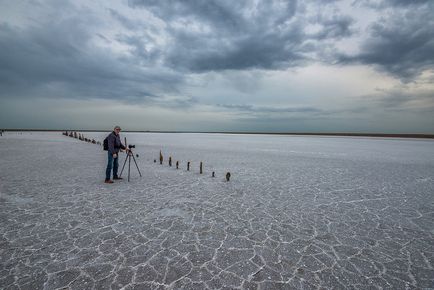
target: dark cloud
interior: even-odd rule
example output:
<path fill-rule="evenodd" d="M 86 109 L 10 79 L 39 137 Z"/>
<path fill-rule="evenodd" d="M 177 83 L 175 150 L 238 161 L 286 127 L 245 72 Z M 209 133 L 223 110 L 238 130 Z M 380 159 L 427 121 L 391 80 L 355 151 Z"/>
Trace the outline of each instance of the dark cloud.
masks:
<path fill-rule="evenodd" d="M 384 0 L 380 1 L 376 0 L 357 0 L 353 3 L 357 5 L 362 5 L 373 8 L 381 8 L 379 9 L 387 8 L 391 8 L 415 6 L 427 4 L 433 1 L 431 0 Z"/>
<path fill-rule="evenodd" d="M 323 26 L 319 31 L 311 35 L 315 39 L 321 40 L 332 39 L 339 39 L 352 36 L 354 32 L 352 26 L 355 22 L 353 18 L 345 15 L 336 14 L 329 16 L 319 15 L 312 23 L 319 23 Z"/>
<path fill-rule="evenodd" d="M 316 49 L 324 44 L 319 42 L 347 37 L 352 34 L 351 26 L 354 22 L 349 16 L 341 15 L 337 12 L 330 16 L 320 16 L 309 19 L 306 15 L 306 5 L 297 1 L 220 1 L 164 1 L 130 0 L 129 4 L 133 7 L 147 9 L 166 23 L 171 40 L 165 51 L 165 63 L 174 69 L 201 72 L 225 70 L 264 69 L 281 69 L 303 65 L 311 61 Z M 304 29 L 307 24 L 316 24 L 322 28 L 316 33 L 305 33 Z"/>
<path fill-rule="evenodd" d="M 161 26 L 147 19 L 139 19 L 108 7 L 104 19 L 100 18 L 91 10 L 71 2 L 31 2 L 41 7 L 46 15 L 38 15 L 38 20 L 22 26 L 15 26 L 7 22 L 0 22 L 0 83 L 2 96 L 50 96 L 76 98 L 119 98 L 135 100 L 157 98 L 162 95 L 177 93 L 180 85 L 184 82 L 184 73 L 229 70 L 262 69 L 283 69 L 300 66 L 312 61 L 319 48 L 330 40 L 351 36 L 352 19 L 335 11 L 332 15 L 306 16 L 307 5 L 297 1 L 224 1 L 163 1 L 129 0 L 130 7 L 146 9 L 160 21 Z M 104 27 L 106 21 L 123 27 L 114 34 L 106 33 Z M 309 34 L 304 31 L 305 26 L 310 24 L 320 25 L 319 32 Z M 108 48 L 124 45 L 122 53 L 116 53 Z M 335 1 L 326 1 L 332 5 Z"/>
<path fill-rule="evenodd" d="M 300 45 L 291 41 L 297 42 L 298 35 L 294 34 L 290 36 L 271 34 L 267 35 L 263 33 L 260 37 L 250 36 L 246 36 L 231 40 L 231 42 L 217 39 L 211 40 L 207 43 L 202 43 L 201 39 L 182 33 L 176 34 L 177 45 L 171 48 L 166 60 L 170 66 L 179 69 L 186 69 L 196 72 L 201 72 L 232 69 L 233 70 L 239 70 L 256 68 L 263 69 L 276 69 L 299 65 L 307 60 Z"/>
<path fill-rule="evenodd" d="M 93 33 L 92 28 L 98 24 L 87 21 L 92 16 L 83 13 L 73 13 L 68 17 L 63 17 L 48 19 L 40 19 L 32 24 L 22 28 L 4 23 L 0 24 L 0 86 L 0 96 L 11 97 L 39 97 L 98 98 L 143 100 L 155 98 L 161 94 L 177 91 L 177 85 L 182 83 L 183 79 L 181 75 L 163 68 L 155 68 L 144 65 L 145 57 L 140 58 L 140 63 L 136 58 L 125 55 L 116 55 L 95 44 L 94 37 L 109 41 L 102 33 Z"/>
<path fill-rule="evenodd" d="M 369 37 L 360 45 L 360 52 L 354 55 L 339 55 L 338 58 L 341 63 L 359 63 L 373 65 L 399 78 L 404 81 L 410 81 L 426 70 L 434 70 L 434 1 L 430 5 L 401 10 L 396 10 L 387 14 L 369 27 Z"/>
<path fill-rule="evenodd" d="M 348 8 L 338 0 L 277 0 L 263 1 L 241 0 L 198 1 L 190 0 L 130 0 L 127 6 L 102 1 L 98 3 L 48 0 L 34 1 L 25 3 L 35 3 L 37 12 L 9 2 L 2 5 L 11 10 L 0 9 L 0 24 L 0 98 L 15 98 L 60 97 L 74 99 L 119 99 L 131 104 L 142 104 L 173 109 L 205 108 L 266 122 L 270 125 L 296 117 L 304 120 L 312 118 L 329 118 L 333 115 L 368 114 L 372 107 L 362 101 L 339 111 L 339 99 L 326 110 L 309 103 L 302 104 L 303 92 L 293 92 L 283 83 L 294 75 L 290 69 L 315 64 L 307 69 L 312 71 L 329 63 L 344 65 L 357 63 L 376 67 L 406 82 L 417 81 L 420 86 L 432 86 L 429 77 L 417 78 L 421 73 L 434 68 L 434 2 L 417 0 L 356 1 L 355 8 L 372 9 L 374 21 L 365 32 L 357 21 L 362 18 L 357 11 L 342 11 Z M 420 104 L 432 104 L 430 94 L 412 94 L 411 89 L 399 89 L 367 98 L 380 108 L 420 108 Z M 255 92 L 267 87 L 269 81 L 277 83 L 269 92 L 270 103 L 277 103 L 272 97 L 278 95 L 280 100 L 287 93 L 289 101 L 296 94 L 301 107 L 287 107 L 255 105 L 259 97 Z M 325 103 L 319 88 L 315 88 L 316 80 L 312 80 L 305 95 L 313 94 L 321 104 Z M 237 104 L 246 98 L 252 92 L 251 105 L 220 104 L 216 107 L 208 103 L 225 102 Z M 286 70 L 277 79 L 267 78 L 267 70 Z M 335 53 L 338 47 L 344 47 L 348 43 L 354 54 Z M 244 95 L 239 99 L 234 98 L 238 92 Z M 321 78 L 321 73 L 307 75 Z M 325 98 L 333 94 L 328 91 L 323 94 Z M 339 91 L 336 99 L 345 98 Z M 213 80 L 210 75 L 218 76 Z"/>
<path fill-rule="evenodd" d="M 406 6 L 419 5 L 429 3 L 433 1 L 431 0 L 385 0 L 384 3 L 393 6 Z"/>
<path fill-rule="evenodd" d="M 322 113 L 323 111 L 317 108 L 313 107 L 274 107 L 270 106 L 266 107 L 261 106 L 245 105 L 223 104 L 218 104 L 217 107 L 223 108 L 231 110 L 234 110 L 238 112 L 257 113 L 313 113 Z"/>
<path fill-rule="evenodd" d="M 153 13 L 165 22 L 170 22 L 182 19 L 186 20 L 189 19 L 197 23 L 201 23 L 210 25 L 216 30 L 220 31 L 224 30 L 228 31 L 243 27 L 244 18 L 241 12 L 243 8 L 246 8 L 250 1 L 241 0 L 236 2 L 232 1 L 204 1 L 186 0 L 182 1 L 160 0 L 129 0 L 128 4 L 132 7 L 138 7 L 145 8 Z"/>

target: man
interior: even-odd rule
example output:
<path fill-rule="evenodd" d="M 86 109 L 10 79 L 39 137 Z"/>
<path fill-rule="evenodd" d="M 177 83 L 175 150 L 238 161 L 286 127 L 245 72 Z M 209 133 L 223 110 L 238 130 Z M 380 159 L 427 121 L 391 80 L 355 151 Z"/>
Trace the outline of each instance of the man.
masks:
<path fill-rule="evenodd" d="M 111 175 L 111 171 L 113 167 L 113 180 L 119 180 L 123 178 L 118 177 L 118 170 L 119 162 L 118 164 L 119 151 L 122 149 L 128 151 L 129 149 L 124 146 L 121 142 L 120 136 L 119 134 L 121 130 L 120 126 L 115 126 L 113 132 L 107 137 L 108 143 L 108 162 L 106 170 L 106 174 L 105 183 L 112 183 L 114 182 L 110 179 Z"/>

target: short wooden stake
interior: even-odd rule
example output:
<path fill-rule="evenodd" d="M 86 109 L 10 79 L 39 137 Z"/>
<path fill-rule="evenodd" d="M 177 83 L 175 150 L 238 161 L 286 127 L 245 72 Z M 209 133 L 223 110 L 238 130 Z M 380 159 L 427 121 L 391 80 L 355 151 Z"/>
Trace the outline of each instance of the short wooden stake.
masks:
<path fill-rule="evenodd" d="M 172 164 L 172 158 L 170 155 L 169 160 L 169 165 L 171 168 Z"/>
<path fill-rule="evenodd" d="M 188 162 L 187 165 L 187 171 L 191 170 L 190 169 L 190 162 Z"/>
<path fill-rule="evenodd" d="M 204 163 L 200 162 L 200 174 L 203 174 L 203 164 Z"/>
<path fill-rule="evenodd" d="M 164 164 L 163 163 L 163 156 L 161 150 L 160 151 L 160 157 L 159 155 L 160 165 Z"/>
<path fill-rule="evenodd" d="M 176 169 L 179 169 L 179 161 L 177 161 L 176 164 Z"/>

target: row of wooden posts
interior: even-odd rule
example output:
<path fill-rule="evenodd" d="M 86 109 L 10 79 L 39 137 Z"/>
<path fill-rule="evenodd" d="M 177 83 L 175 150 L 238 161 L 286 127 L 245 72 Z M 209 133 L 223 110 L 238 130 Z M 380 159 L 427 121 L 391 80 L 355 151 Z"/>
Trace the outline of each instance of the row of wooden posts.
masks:
<path fill-rule="evenodd" d="M 164 158 L 162 153 L 160 149 L 159 158 L 160 165 L 163 165 Z M 201 160 L 199 167 L 199 173 L 202 174 L 203 174 L 203 163 Z M 226 179 L 226 181 L 230 181 L 231 174 L 229 173 L 231 172 L 227 172 L 225 177 Z M 170 156 L 169 155 L 168 164 L 171 168 L 172 166 L 172 157 Z M 191 163 L 189 160 L 187 163 L 187 171 L 190 171 L 190 167 Z M 179 169 L 179 161 L 176 161 L 176 169 Z M 212 171 L 212 177 L 215 177 L 215 173 L 216 172 Z M 154 163 L 158 162 L 156 161 L 158 160 L 154 159 Z"/>
<path fill-rule="evenodd" d="M 66 131 L 62 133 L 62 135 L 72 137 L 70 138 L 75 138 L 80 140 L 86 142 L 98 145 L 101 145 L 101 142 L 94 140 L 96 139 L 91 139 L 84 137 L 84 134 L 79 133 L 71 131 L 70 132 Z"/>
<path fill-rule="evenodd" d="M 101 142 L 94 140 L 96 139 L 91 139 L 84 137 L 84 135 L 83 134 L 71 131 L 70 132 L 66 131 L 62 133 L 62 135 L 72 137 L 70 138 L 75 138 L 80 140 L 83 141 L 94 144 L 101 145 Z M 161 165 L 163 164 L 164 158 L 162 153 L 160 150 L 160 154 L 159 159 Z M 200 174 L 203 174 L 203 163 L 201 160 L 200 164 L 199 169 Z M 231 175 L 228 171 L 225 176 L 226 180 L 226 181 L 230 181 L 230 179 Z M 172 158 L 170 155 L 168 163 L 171 168 L 172 165 Z M 190 169 L 191 161 L 187 162 L 187 171 L 190 171 Z M 176 169 L 179 169 L 179 161 L 176 161 Z M 213 170 L 212 175 L 212 177 L 215 177 L 215 173 Z M 125 139 L 125 147 L 126 145 L 126 137 Z M 156 163 L 156 159 L 154 159 L 154 163 Z"/>

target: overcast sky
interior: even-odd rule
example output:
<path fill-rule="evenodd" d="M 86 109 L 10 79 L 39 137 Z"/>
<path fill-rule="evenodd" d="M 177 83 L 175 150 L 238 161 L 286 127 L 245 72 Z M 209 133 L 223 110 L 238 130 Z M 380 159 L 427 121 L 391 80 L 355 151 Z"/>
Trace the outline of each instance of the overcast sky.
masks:
<path fill-rule="evenodd" d="M 288 132 L 374 132 L 397 133 L 434 133 L 434 1 L 430 0 L 285 0 L 223 0 L 219 1 L 203 0 L 94 0 L 90 1 L 76 0 L 0 0 L 0 128 L 109 129 L 118 124 L 126 130 L 235 131 Z"/>

